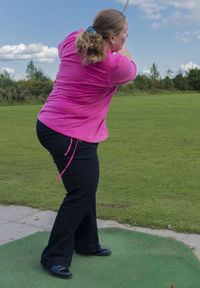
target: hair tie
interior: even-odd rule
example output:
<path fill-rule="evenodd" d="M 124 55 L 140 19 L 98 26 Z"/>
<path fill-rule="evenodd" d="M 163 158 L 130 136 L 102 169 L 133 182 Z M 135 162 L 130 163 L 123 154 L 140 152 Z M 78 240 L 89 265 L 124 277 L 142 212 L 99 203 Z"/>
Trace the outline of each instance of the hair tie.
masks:
<path fill-rule="evenodd" d="M 90 25 L 87 29 L 87 31 L 91 34 L 95 34 L 96 32 L 96 30 L 91 26 Z"/>

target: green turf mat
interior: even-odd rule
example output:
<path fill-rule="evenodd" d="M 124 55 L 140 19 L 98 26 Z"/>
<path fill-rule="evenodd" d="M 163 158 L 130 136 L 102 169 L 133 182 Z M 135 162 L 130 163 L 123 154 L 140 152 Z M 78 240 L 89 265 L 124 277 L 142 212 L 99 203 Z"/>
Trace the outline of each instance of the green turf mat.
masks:
<path fill-rule="evenodd" d="M 107 257 L 85 256 L 74 254 L 71 270 L 73 274 L 73 278 L 68 280 L 58 279 L 51 276 L 40 266 L 39 261 L 41 252 L 47 242 L 49 236 L 49 232 L 39 232 L 22 239 L 0 246 L 0 288 L 59 288 L 63 287 L 84 288 L 164 288 L 170 288 L 173 282 L 175 288 L 200 288 L 200 262 L 184 244 L 175 240 L 117 228 L 104 228 L 99 230 L 101 244 L 112 249 L 112 255 Z"/>

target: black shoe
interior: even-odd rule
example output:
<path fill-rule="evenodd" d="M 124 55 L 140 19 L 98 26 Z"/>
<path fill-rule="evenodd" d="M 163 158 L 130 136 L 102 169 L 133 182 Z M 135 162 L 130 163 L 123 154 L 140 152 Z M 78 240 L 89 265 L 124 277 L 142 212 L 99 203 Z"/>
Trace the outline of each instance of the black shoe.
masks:
<path fill-rule="evenodd" d="M 105 248 L 101 246 L 100 246 L 99 250 L 95 251 L 97 252 L 92 253 L 92 255 L 101 256 L 107 256 L 111 254 L 111 250 L 109 248 Z"/>
<path fill-rule="evenodd" d="M 52 276 L 60 278 L 67 279 L 72 278 L 72 274 L 69 270 L 68 267 L 60 265 L 55 265 L 51 267 L 49 267 L 41 262 L 41 264 L 47 272 L 51 274 Z"/>

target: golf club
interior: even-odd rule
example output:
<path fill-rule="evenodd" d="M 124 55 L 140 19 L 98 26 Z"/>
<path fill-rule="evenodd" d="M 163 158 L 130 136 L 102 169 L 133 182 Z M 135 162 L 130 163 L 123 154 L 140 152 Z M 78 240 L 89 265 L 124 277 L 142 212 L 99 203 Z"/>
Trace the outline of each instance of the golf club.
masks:
<path fill-rule="evenodd" d="M 124 7 L 123 12 L 124 16 L 126 14 L 127 8 L 130 1 L 131 0 L 127 0 Z"/>

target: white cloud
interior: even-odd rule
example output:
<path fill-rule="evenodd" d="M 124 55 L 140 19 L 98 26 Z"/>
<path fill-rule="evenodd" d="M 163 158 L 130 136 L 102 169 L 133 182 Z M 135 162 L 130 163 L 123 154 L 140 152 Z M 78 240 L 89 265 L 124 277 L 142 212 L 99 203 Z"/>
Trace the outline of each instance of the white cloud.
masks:
<path fill-rule="evenodd" d="M 179 26 L 187 24 L 194 24 L 199 25 L 200 21 L 200 0 L 161 0 L 163 1 L 157 0 L 130 0 L 130 5 L 137 6 L 143 13 L 146 18 L 152 20 L 157 20 L 164 25 L 179 25 Z M 125 3 L 125 0 L 118 0 L 118 2 Z"/>
<path fill-rule="evenodd" d="M 16 71 L 12 68 L 6 67 L 2 67 L 1 69 L 0 67 L 0 72 L 4 72 L 5 71 L 9 73 L 10 74 L 14 74 L 15 72 Z"/>
<path fill-rule="evenodd" d="M 196 40 L 200 40 L 200 32 L 199 30 L 193 31 L 185 30 L 187 31 L 185 31 L 181 33 L 177 33 L 176 38 L 178 40 L 182 42 L 187 43 L 192 42 Z"/>
<path fill-rule="evenodd" d="M 142 72 L 144 74 L 150 74 L 150 69 L 146 68 L 144 68 Z"/>
<path fill-rule="evenodd" d="M 191 42 L 190 34 L 189 34 L 185 32 L 183 33 L 177 33 L 176 38 L 178 40 L 184 43 L 188 43 Z"/>
<path fill-rule="evenodd" d="M 188 62 L 187 64 L 183 64 L 181 65 L 181 69 L 187 72 L 192 69 L 198 68 L 199 69 L 200 69 L 200 65 L 197 64 L 192 62 L 192 61 Z"/>
<path fill-rule="evenodd" d="M 153 13 L 155 14 L 150 14 L 149 13 L 148 18 L 154 20 L 155 21 L 161 18 L 162 18 L 162 14 L 160 13 Z"/>
<path fill-rule="evenodd" d="M 0 60 L 4 61 L 21 60 L 31 60 L 31 59 L 37 62 L 51 63 L 52 62 L 57 58 L 57 48 L 51 47 L 46 46 L 41 43 L 32 43 L 28 45 L 23 44 L 13 45 L 5 45 L 1 47 L 0 48 Z"/>
<path fill-rule="evenodd" d="M 5 67 L 0 67 L 0 74 L 4 72 L 7 72 L 11 75 L 12 79 L 16 80 L 17 81 L 25 78 L 27 76 L 18 73 L 17 75 L 14 69 L 15 68 Z"/>
<path fill-rule="evenodd" d="M 152 28 L 155 29 L 161 27 L 161 24 L 158 22 L 153 22 L 151 25 Z"/>

